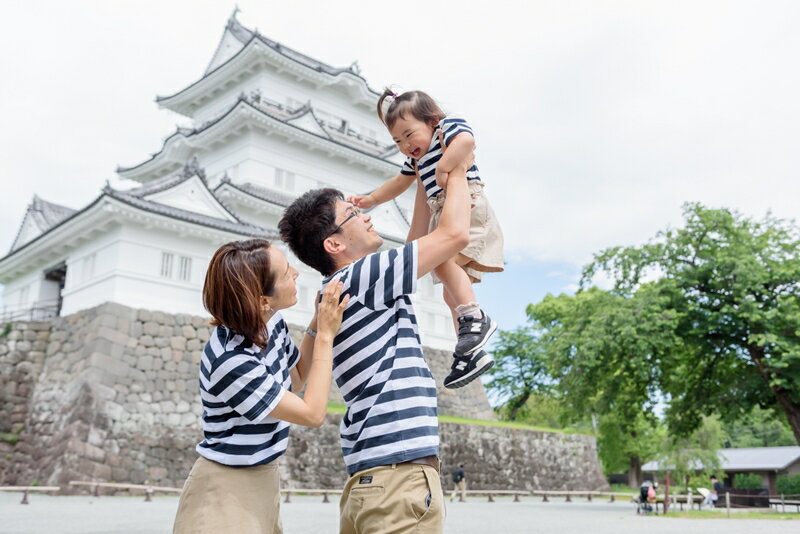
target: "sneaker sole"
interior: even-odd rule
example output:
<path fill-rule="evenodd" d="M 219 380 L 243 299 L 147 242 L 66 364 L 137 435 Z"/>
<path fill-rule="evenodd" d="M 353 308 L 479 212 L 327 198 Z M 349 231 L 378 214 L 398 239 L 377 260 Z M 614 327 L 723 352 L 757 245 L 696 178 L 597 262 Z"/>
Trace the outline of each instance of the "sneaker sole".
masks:
<path fill-rule="evenodd" d="M 445 384 L 445 387 L 449 389 L 457 389 L 467 385 L 479 376 L 493 367 L 494 361 L 487 354 L 484 358 L 489 360 L 481 365 L 477 366 L 472 372 L 449 384 Z"/>
<path fill-rule="evenodd" d="M 491 319 L 490 327 L 487 333 L 483 338 L 480 343 L 468 351 L 462 355 L 468 356 L 473 354 L 484 347 L 497 328 L 497 324 Z"/>

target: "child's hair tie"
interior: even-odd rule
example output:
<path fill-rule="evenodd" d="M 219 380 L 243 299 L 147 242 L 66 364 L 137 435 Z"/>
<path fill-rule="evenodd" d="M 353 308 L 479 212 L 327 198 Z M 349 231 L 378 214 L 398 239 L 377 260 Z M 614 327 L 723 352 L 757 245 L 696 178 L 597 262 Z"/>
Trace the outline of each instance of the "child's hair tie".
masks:
<path fill-rule="evenodd" d="M 388 103 L 392 103 L 398 98 L 398 94 L 393 91 L 392 90 L 388 96 L 387 94 L 386 100 L 390 102 Z"/>

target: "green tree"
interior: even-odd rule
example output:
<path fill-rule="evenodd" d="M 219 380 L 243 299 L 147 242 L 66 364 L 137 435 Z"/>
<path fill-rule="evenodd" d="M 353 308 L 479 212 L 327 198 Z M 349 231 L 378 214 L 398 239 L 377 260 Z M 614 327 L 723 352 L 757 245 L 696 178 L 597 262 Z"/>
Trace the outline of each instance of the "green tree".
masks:
<path fill-rule="evenodd" d="M 700 427 L 702 414 L 717 413 L 730 422 L 757 405 L 781 410 L 800 444 L 800 233 L 794 224 L 768 216 L 758 222 L 726 209 L 709 209 L 695 203 L 684 206 L 685 224 L 683 228 L 662 232 L 650 243 L 637 247 L 615 247 L 600 253 L 584 271 L 581 286 L 586 287 L 601 273 L 612 278 L 615 285 L 608 298 L 618 298 L 621 303 L 638 301 L 643 294 L 651 295 L 647 300 L 658 304 L 640 314 L 640 321 L 660 323 L 666 315 L 669 325 L 665 331 L 655 333 L 662 345 L 654 350 L 640 350 L 633 356 L 651 372 L 639 371 L 638 377 L 652 376 L 656 381 L 652 384 L 668 396 L 667 422 L 672 430 L 684 435 Z M 618 336 L 629 337 L 617 325 L 609 325 L 609 330 L 601 334 L 600 345 Z M 608 387 L 608 381 L 600 380 L 596 385 L 601 392 Z"/>
<path fill-rule="evenodd" d="M 492 379 L 484 386 L 497 397 L 508 399 L 503 407 L 509 420 L 516 420 L 519 410 L 525 406 L 532 394 L 547 392 L 552 381 L 549 376 L 543 352 L 537 338 L 527 326 L 508 331 L 499 331 L 492 353 L 495 362 L 494 367 L 486 374 Z"/>
<path fill-rule="evenodd" d="M 752 410 L 733 421 L 725 422 L 723 427 L 729 436 L 729 441 L 732 447 L 757 447 L 788 446 L 797 444 L 790 428 L 781 414 L 776 414 L 774 410 L 768 410 L 755 406 Z"/>
<path fill-rule="evenodd" d="M 674 333 L 679 320 L 677 314 L 666 309 L 670 303 L 651 285 L 642 287 L 634 296 L 624 296 L 594 288 L 579 292 L 575 295 L 548 296 L 539 303 L 528 306 L 527 310 L 561 397 L 576 418 L 598 416 L 602 424 L 599 436 L 599 445 L 606 469 L 616 470 L 626 457 L 630 483 L 637 486 L 641 479 L 641 467 L 651 453 L 650 435 L 655 424 L 654 410 L 662 379 L 662 369 L 671 365 L 681 341 Z"/>
<path fill-rule="evenodd" d="M 628 421 L 620 418 L 618 414 L 611 413 L 600 416 L 597 434 L 598 455 L 606 473 L 628 472 L 628 479 L 631 487 L 639 487 L 643 481 L 642 472 L 642 464 L 658 456 L 661 445 L 665 438 L 665 428 L 653 417 L 641 412 L 634 421 Z"/>
<path fill-rule="evenodd" d="M 727 436 L 717 416 L 702 416 L 699 425 L 689 435 L 666 435 L 661 445 L 660 465 L 671 471 L 671 477 L 677 485 L 684 484 L 684 491 L 688 487 L 705 487 L 708 483 L 710 476 L 719 470 L 721 463 L 718 452 Z"/>

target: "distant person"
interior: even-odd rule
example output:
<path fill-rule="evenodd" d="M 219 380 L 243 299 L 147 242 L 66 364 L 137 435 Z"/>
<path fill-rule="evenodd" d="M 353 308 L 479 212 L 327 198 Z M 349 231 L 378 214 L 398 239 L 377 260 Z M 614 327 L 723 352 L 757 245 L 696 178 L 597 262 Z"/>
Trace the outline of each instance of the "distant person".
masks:
<path fill-rule="evenodd" d="M 704 504 L 713 507 L 715 506 L 717 501 L 719 498 L 719 494 L 723 491 L 723 487 L 714 474 L 710 478 L 711 484 L 711 488 L 709 492 L 704 501 Z"/>
<path fill-rule="evenodd" d="M 205 439 L 195 447 L 199 455 L 183 487 L 173 528 L 173 534 L 221 533 L 242 534 L 280 534 L 282 530 L 279 514 L 279 474 L 276 460 L 287 450 L 289 422 L 318 428 L 324 420 L 332 372 L 333 339 L 339 328 L 348 297 L 340 300 L 342 284 L 336 281 L 328 285 L 298 350 L 290 338 L 288 328 L 279 311 L 297 303 L 295 280 L 298 274 L 278 249 L 262 238 L 228 243 L 218 249 L 209 263 L 202 294 L 204 305 L 212 317 L 214 328 L 204 349 L 199 368 L 200 394 L 203 407 L 202 426 Z M 304 398 L 296 396 L 306 382 Z"/>
<path fill-rule="evenodd" d="M 347 200 L 360 209 L 368 209 L 396 198 L 416 182 L 416 199 L 408 241 L 412 241 L 432 232 L 439 226 L 446 195 L 446 185 L 449 177 L 458 165 L 469 162 L 467 177 L 469 189 L 470 216 L 469 243 L 445 262 L 435 268 L 432 274 L 435 283 L 444 283 L 443 297 L 453 316 L 457 338 L 451 372 L 443 381 L 446 388 L 462 388 L 493 366 L 493 358 L 482 349 L 498 326 L 479 306 L 472 284 L 480 282 L 484 272 L 503 272 L 503 234 L 495 214 L 484 193 L 484 183 L 472 161 L 475 142 L 473 130 L 463 118 L 445 114 L 433 98 L 421 91 L 408 91 L 398 95 L 387 88 L 377 102 L 378 116 L 387 128 L 399 150 L 406 158 L 400 172 L 367 195 L 350 196 Z"/>
<path fill-rule="evenodd" d="M 466 475 L 464 469 L 464 463 L 459 463 L 457 469 L 453 470 L 451 474 L 454 487 L 450 500 L 452 503 L 456 495 L 456 494 L 460 492 L 460 497 L 459 502 L 464 502 L 466 493 Z"/>

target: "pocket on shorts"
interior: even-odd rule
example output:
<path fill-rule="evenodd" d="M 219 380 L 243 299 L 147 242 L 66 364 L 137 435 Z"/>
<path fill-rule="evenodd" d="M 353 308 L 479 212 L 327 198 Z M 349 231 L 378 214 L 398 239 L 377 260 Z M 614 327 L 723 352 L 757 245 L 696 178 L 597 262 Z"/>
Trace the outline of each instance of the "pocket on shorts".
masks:
<path fill-rule="evenodd" d="M 441 504 L 440 486 L 432 483 L 428 469 L 422 468 L 416 475 L 420 477 L 418 484 L 414 484 L 414 489 L 410 493 L 411 503 L 411 508 L 415 518 L 419 521 L 421 521 L 435 512 Z"/>

